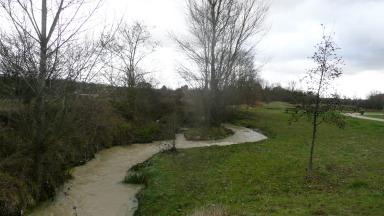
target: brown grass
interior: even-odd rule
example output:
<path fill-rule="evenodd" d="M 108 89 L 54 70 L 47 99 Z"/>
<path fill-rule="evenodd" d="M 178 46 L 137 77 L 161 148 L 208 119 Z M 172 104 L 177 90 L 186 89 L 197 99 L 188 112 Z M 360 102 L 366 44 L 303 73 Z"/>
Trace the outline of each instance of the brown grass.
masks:
<path fill-rule="evenodd" d="M 227 209 L 224 207 L 220 205 L 214 205 L 206 207 L 205 207 L 201 209 L 195 210 L 193 214 L 190 215 L 192 216 L 228 216 L 230 215 Z"/>

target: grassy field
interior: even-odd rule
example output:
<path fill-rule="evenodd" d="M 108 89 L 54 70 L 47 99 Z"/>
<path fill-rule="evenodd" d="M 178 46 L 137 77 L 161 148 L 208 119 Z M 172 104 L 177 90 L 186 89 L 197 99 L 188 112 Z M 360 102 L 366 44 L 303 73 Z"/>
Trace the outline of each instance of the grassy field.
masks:
<path fill-rule="evenodd" d="M 382 112 L 368 112 L 364 114 L 364 116 L 374 118 L 384 119 L 384 113 Z"/>
<path fill-rule="evenodd" d="M 384 119 L 384 116 L 382 115 L 364 115 L 364 116 L 373 118 Z"/>
<path fill-rule="evenodd" d="M 305 178 L 305 170 L 308 156 L 310 135 L 310 124 L 305 120 L 289 125 L 288 121 L 290 116 L 284 113 L 282 107 L 274 109 L 268 107 L 240 112 L 233 122 L 237 124 L 260 129 L 270 138 L 260 143 L 251 143 L 226 147 L 214 147 L 183 150 L 176 154 L 163 153 L 153 157 L 141 171 L 145 177 L 146 187 L 139 196 L 140 204 L 136 215 L 191 215 L 204 208 L 209 209 L 213 206 L 218 206 L 232 215 L 383 215 L 384 209 L 384 123 L 352 119 L 347 118 L 347 125 L 345 129 L 338 129 L 332 126 L 322 125 L 319 131 L 319 137 L 315 154 L 315 178 L 310 181 Z"/>

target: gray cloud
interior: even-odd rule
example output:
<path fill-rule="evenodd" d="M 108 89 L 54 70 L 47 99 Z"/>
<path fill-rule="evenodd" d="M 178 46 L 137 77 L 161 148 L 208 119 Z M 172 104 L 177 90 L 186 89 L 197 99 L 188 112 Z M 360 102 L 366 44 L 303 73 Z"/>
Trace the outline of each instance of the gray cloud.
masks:
<path fill-rule="evenodd" d="M 304 1 L 290 0 L 275 0 L 272 4 L 271 13 L 269 17 L 269 25 L 271 25 L 270 40 L 266 42 L 269 46 L 264 48 L 268 54 L 282 60 L 287 60 L 300 58 L 304 58 L 312 53 L 313 47 L 319 39 L 320 24 L 326 24 L 328 32 L 335 32 L 336 41 L 341 48 L 341 52 L 347 63 L 355 68 L 354 72 L 371 69 L 380 70 L 384 69 L 384 62 L 382 58 L 384 55 L 384 30 L 383 26 L 384 18 L 384 1 L 374 0 L 308 0 Z M 275 42 L 280 37 L 284 42 Z M 272 45 L 277 43 L 277 47 Z"/>
<path fill-rule="evenodd" d="M 384 0 L 270 0 L 272 5 L 266 25 L 270 29 L 259 47 L 257 55 L 261 60 L 269 59 L 262 76 L 271 83 L 280 82 L 284 85 L 293 79 L 299 79 L 309 66 L 307 58 L 313 54 L 315 44 L 321 39 L 321 24 L 326 24 L 328 32 L 335 32 L 336 43 L 341 47 L 340 53 L 344 58 L 346 63 L 345 74 L 338 82 L 339 92 L 349 96 L 365 96 L 373 89 L 384 91 L 384 86 L 377 80 L 384 77 Z M 128 0 L 124 1 L 106 0 L 106 4 L 116 12 L 109 12 L 107 17 L 125 12 L 127 20 L 141 20 L 152 26 L 156 26 L 153 33 L 162 42 L 163 47 L 154 58 L 161 63 L 157 75 L 162 84 L 177 87 L 182 81 L 175 71 L 180 53 L 178 53 L 173 43 L 169 38 L 170 31 L 178 35 L 186 33 L 185 16 L 185 0 Z M 361 88 L 356 90 L 356 83 L 361 83 Z"/>

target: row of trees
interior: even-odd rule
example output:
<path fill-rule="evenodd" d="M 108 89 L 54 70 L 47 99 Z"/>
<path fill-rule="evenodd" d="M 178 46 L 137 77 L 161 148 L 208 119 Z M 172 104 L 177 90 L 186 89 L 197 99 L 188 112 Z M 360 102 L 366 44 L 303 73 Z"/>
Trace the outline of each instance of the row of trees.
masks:
<path fill-rule="evenodd" d="M 359 105 L 364 108 L 369 109 L 383 110 L 384 108 L 384 94 L 379 92 L 373 92 L 369 95 L 368 99 L 360 104 Z"/>
<path fill-rule="evenodd" d="M 67 104 L 68 95 L 73 88 L 69 83 L 78 82 L 90 82 L 94 77 L 102 75 L 112 86 L 124 86 L 131 89 L 129 95 L 131 101 L 135 101 L 135 94 L 133 89 L 145 83 L 145 77 L 148 72 L 141 68 L 140 64 L 146 56 L 153 52 L 157 45 L 144 24 L 138 23 L 131 25 L 119 23 L 116 28 L 107 28 L 97 37 L 92 40 L 82 39 L 82 28 L 100 6 L 101 1 L 95 1 L 92 5 L 83 1 L 65 1 L 49 2 L 42 0 L 41 4 L 31 1 L 21 1 L 3 0 L 0 5 L 8 15 L 12 31 L 2 32 L 0 45 L 1 67 L 1 74 L 8 80 L 18 80 L 18 88 L 9 87 L 3 88 L 3 94 L 7 95 L 6 88 L 16 97 L 22 96 L 25 103 L 34 103 L 35 108 L 36 138 L 36 149 L 42 149 L 47 123 L 45 119 L 46 111 L 46 98 L 48 94 L 54 94 L 58 100 L 62 100 L 63 105 Z M 191 70 L 188 66 L 181 67 L 180 74 L 188 81 L 189 85 L 203 89 L 202 96 L 204 107 L 204 118 L 207 125 L 220 125 L 220 113 L 228 102 L 225 93 L 230 89 L 249 89 L 255 87 L 257 69 L 254 64 L 254 47 L 263 32 L 262 25 L 269 7 L 264 1 L 248 0 L 244 1 L 232 0 L 202 0 L 200 1 L 188 1 L 188 12 L 191 34 L 191 38 L 177 38 L 176 41 L 192 62 L 197 70 Z M 82 11 L 86 11 L 87 16 L 78 16 Z M 54 82 L 54 80 L 65 80 L 74 82 Z M 84 10 L 91 6 L 92 10 Z M 5 82 L 1 83 L 6 86 Z"/>
<path fill-rule="evenodd" d="M 0 0 L 0 5 L 4 20 L 0 34 L 0 211 L 0 215 L 19 215 L 20 211 L 54 195 L 55 188 L 66 180 L 68 167 L 90 160 L 97 150 L 116 144 L 125 144 L 133 142 L 149 142 L 155 139 L 169 138 L 170 134 L 167 128 L 170 121 L 166 116 L 177 111 L 182 92 L 168 90 L 162 91 L 154 90 L 145 79 L 146 72 L 139 66 L 144 58 L 153 51 L 157 44 L 151 37 L 146 26 L 140 23 L 128 24 L 121 22 L 104 28 L 92 36 L 85 31 L 85 27 L 101 6 L 102 0 L 87 1 L 81 0 L 59 0 L 55 1 L 39 0 Z M 90 84 L 100 77 L 107 81 L 108 85 Z"/>

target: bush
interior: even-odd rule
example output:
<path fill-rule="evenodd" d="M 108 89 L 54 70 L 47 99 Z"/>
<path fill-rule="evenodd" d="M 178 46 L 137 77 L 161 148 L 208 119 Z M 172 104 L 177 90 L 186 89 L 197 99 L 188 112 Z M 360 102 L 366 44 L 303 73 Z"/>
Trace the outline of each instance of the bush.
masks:
<path fill-rule="evenodd" d="M 112 146 L 115 126 L 121 122 L 118 116 L 114 114 L 108 102 L 92 98 L 77 100 L 71 100 L 64 116 L 60 107 L 56 102 L 50 100 L 47 104 L 47 119 L 48 127 L 46 139 L 47 145 L 40 157 L 42 160 L 41 164 L 43 172 L 41 182 L 37 182 L 33 156 L 34 147 L 33 143 L 35 131 L 33 131 L 34 122 L 32 117 L 33 111 L 29 109 L 21 110 L 6 114 L 13 121 L 7 121 L 6 124 L 0 122 L 0 170 L 1 174 L 0 179 L 0 215 L 18 215 L 20 210 L 31 206 L 35 203 L 51 198 L 55 195 L 56 188 L 63 184 L 70 177 L 69 168 L 86 162 L 93 158 L 95 153 L 103 148 Z"/>
<path fill-rule="evenodd" d="M 0 172 L 0 214 L 3 216 L 10 216 L 19 215 L 21 210 L 32 205 L 34 201 L 31 196 L 28 192 L 26 185 L 14 177 L 12 177 L 7 174 Z"/>
<path fill-rule="evenodd" d="M 159 124 L 158 124 L 154 122 L 152 122 L 141 125 L 129 123 L 125 123 L 118 125 L 116 131 L 115 135 L 114 140 L 115 145 L 126 145 L 134 143 L 149 143 L 161 137 L 161 132 Z"/>
<path fill-rule="evenodd" d="M 13 130 L 9 129 L 5 129 L 0 127 L 0 158 L 5 158 L 17 151 L 23 143 L 19 136 Z"/>
<path fill-rule="evenodd" d="M 184 135 L 187 140 L 199 141 L 204 140 L 216 140 L 223 139 L 234 134 L 235 133 L 231 130 L 224 127 L 214 127 L 206 128 L 208 127 L 204 127 L 200 128 L 191 128 L 185 131 Z"/>
<path fill-rule="evenodd" d="M 41 178 L 36 178 L 34 154 L 34 142 L 37 131 L 35 114 L 36 98 L 31 98 L 23 104 L 21 100 L 17 100 L 17 106 L 7 106 L 14 109 L 1 109 L 5 107 L 1 104 L 0 112 L 0 215 L 17 215 L 23 209 L 30 207 L 39 202 L 54 196 L 56 188 L 63 184 L 70 177 L 70 167 L 81 165 L 94 158 L 95 153 L 102 149 L 116 145 L 127 145 L 133 143 L 145 143 L 174 137 L 174 120 L 171 116 L 173 112 L 181 113 L 182 107 L 180 100 L 181 96 L 170 90 L 161 91 L 148 88 L 139 88 L 128 96 L 116 91 L 117 95 L 110 95 L 109 90 L 101 86 L 96 86 L 88 94 L 94 94 L 97 89 L 99 97 L 82 96 L 78 93 L 68 94 L 65 102 L 62 97 L 54 98 L 47 95 L 46 102 L 46 117 L 47 128 L 45 136 L 46 147 L 38 156 L 43 159 L 41 163 L 42 169 Z M 132 181 L 135 177 L 137 182 L 143 181 L 138 173 L 131 177 Z M 134 96 L 135 101 L 127 100 Z M 88 87 L 83 84 L 78 84 L 82 87 Z M 125 88 L 120 89 L 126 93 Z M 0 101 L 3 104 L 8 102 Z"/>
<path fill-rule="evenodd" d="M 139 163 L 131 167 L 129 171 L 136 172 L 138 172 L 142 170 L 147 167 L 151 166 L 152 164 L 151 165 L 151 160 L 147 160 L 141 163 Z"/>
<path fill-rule="evenodd" d="M 133 137 L 132 128 L 131 124 L 127 123 L 122 123 L 124 124 L 121 124 L 116 127 L 116 131 L 114 137 L 114 144 L 117 145 L 126 145 L 132 143 Z"/>
<path fill-rule="evenodd" d="M 150 123 L 145 124 L 136 128 L 134 128 L 133 133 L 134 141 L 132 142 L 137 143 L 149 143 L 155 140 L 159 137 L 160 137 L 161 132 L 160 129 L 159 124 L 158 124 L 154 122 L 150 122 Z"/>
<path fill-rule="evenodd" d="M 129 184 L 146 184 L 146 179 L 144 175 L 142 174 L 144 173 L 138 172 L 129 172 L 125 177 L 123 181 L 124 183 Z"/>

